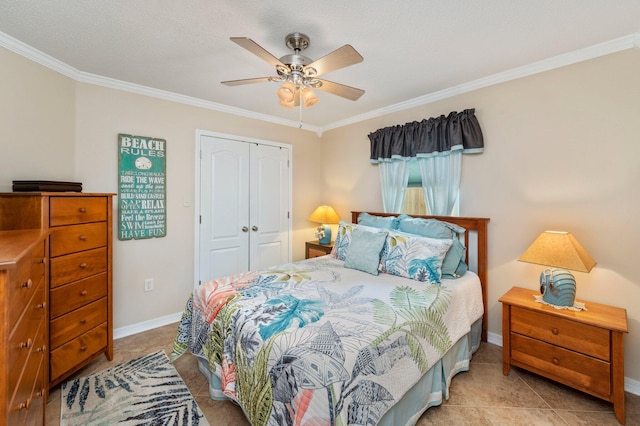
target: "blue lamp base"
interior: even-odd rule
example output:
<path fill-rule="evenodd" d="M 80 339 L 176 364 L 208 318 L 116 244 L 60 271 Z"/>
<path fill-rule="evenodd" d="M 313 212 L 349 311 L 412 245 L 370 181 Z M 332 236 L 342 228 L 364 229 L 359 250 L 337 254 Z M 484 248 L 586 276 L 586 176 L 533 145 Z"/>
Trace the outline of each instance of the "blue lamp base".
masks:
<path fill-rule="evenodd" d="M 329 244 L 331 241 L 331 228 L 327 225 L 320 225 L 316 233 L 319 239 L 319 243 L 322 244 Z"/>
<path fill-rule="evenodd" d="M 540 276 L 540 289 L 543 294 L 543 300 L 550 304 L 558 306 L 573 306 L 575 301 L 576 291 L 576 285 L 574 276 L 569 271 L 561 269 L 545 269 Z"/>

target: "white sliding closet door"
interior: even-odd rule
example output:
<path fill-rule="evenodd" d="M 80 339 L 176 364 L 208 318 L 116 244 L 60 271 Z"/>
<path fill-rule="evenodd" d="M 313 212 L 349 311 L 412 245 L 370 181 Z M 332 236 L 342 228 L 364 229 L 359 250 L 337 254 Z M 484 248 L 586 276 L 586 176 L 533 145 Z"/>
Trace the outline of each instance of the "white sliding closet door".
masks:
<path fill-rule="evenodd" d="M 288 262 L 290 257 L 289 243 L 290 239 L 290 182 L 289 149 L 284 147 L 202 135 L 200 141 L 201 149 L 200 172 L 199 277 L 199 282 Z"/>

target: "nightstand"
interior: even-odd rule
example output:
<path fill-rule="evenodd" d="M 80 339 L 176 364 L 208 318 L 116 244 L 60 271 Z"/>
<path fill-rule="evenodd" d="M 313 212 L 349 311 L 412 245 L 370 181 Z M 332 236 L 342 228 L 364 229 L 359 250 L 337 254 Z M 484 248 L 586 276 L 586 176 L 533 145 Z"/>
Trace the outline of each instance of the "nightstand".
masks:
<path fill-rule="evenodd" d="M 522 368 L 613 403 L 616 418 L 620 424 L 625 424 L 624 365 L 624 333 L 628 332 L 626 310 L 592 302 L 585 302 L 587 310 L 577 311 L 558 309 L 535 301 L 534 297 L 539 292 L 528 289 L 514 287 L 499 299 L 503 306 L 503 374 L 508 376 L 511 365 Z"/>
<path fill-rule="evenodd" d="M 331 253 L 335 241 L 333 241 L 327 244 L 321 244 L 316 240 L 312 241 L 307 241 L 305 244 L 305 258 L 307 259 L 327 255 Z"/>

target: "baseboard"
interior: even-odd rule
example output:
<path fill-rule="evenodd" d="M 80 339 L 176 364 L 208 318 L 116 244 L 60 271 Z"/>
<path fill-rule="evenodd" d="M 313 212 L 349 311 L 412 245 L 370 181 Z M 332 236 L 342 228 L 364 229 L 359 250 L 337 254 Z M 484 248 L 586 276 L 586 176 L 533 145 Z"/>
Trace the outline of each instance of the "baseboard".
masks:
<path fill-rule="evenodd" d="M 172 314 L 146 321 L 115 329 L 113 334 L 114 339 L 118 339 L 167 325 L 174 323 L 179 322 L 182 316 L 182 312 Z"/>
<path fill-rule="evenodd" d="M 625 377 L 624 383 L 625 391 L 635 395 L 640 395 L 640 381 L 635 380 Z M 488 332 L 487 335 L 487 339 L 488 343 L 494 344 L 498 346 L 502 347 L 502 336 L 494 333 Z"/>

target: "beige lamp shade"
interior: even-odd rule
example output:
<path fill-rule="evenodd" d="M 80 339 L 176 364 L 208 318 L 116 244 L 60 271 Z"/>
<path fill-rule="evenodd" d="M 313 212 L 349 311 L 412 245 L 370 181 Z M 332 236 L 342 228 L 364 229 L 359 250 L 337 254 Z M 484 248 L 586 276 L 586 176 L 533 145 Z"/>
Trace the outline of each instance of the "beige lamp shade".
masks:
<path fill-rule="evenodd" d="M 596 262 L 569 232 L 549 231 L 545 231 L 540 235 L 518 259 L 520 261 L 576 271 L 588 272 L 592 269 Z"/>
<path fill-rule="evenodd" d="M 308 219 L 309 221 L 321 224 L 335 224 L 339 223 L 340 219 L 333 208 L 330 206 L 325 205 L 321 205 L 315 209 Z"/>

